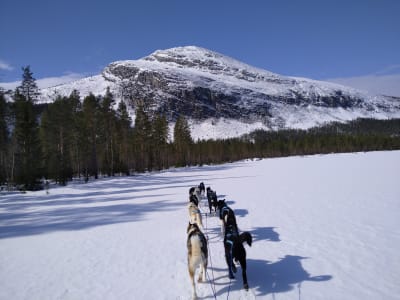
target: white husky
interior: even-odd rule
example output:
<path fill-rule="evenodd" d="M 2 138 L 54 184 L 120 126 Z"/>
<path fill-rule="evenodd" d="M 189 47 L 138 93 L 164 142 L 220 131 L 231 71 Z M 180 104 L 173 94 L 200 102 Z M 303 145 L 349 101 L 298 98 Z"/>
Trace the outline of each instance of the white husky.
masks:
<path fill-rule="evenodd" d="M 208 252 L 207 241 L 204 235 L 200 230 L 197 224 L 193 224 L 189 223 L 187 230 L 188 237 L 187 238 L 188 260 L 188 269 L 192 285 L 192 298 L 197 300 L 197 296 L 196 289 L 194 279 L 196 270 L 200 265 L 200 271 L 198 279 L 199 282 L 206 282 L 206 272 L 208 260 Z"/>

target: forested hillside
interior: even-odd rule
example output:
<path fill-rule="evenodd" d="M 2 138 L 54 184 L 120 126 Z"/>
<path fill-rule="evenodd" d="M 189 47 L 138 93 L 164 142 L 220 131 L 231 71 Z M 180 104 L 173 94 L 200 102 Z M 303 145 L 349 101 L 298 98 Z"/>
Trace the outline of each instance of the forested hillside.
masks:
<path fill-rule="evenodd" d="M 339 152 L 347 152 L 400 149 L 400 119 L 385 120 L 361 119 L 344 124 L 340 123 L 332 123 L 325 126 L 304 130 L 257 131 L 238 138 L 215 140 L 193 140 L 190 134 L 190 127 L 185 117 L 179 116 L 175 124 L 173 132 L 169 133 L 168 121 L 165 115 L 150 111 L 140 99 L 135 100 L 135 119 L 133 123 L 123 100 L 116 106 L 113 94 L 108 90 L 104 96 L 96 96 L 90 94 L 82 99 L 78 92 L 74 91 L 68 96 L 57 96 L 53 103 L 36 105 L 38 90 L 30 68 L 25 67 L 22 84 L 11 95 L 12 101 L 6 101 L 5 91 L 0 92 L 0 182 L 3 187 L 31 190 L 43 187 L 43 183 L 49 179 L 63 185 L 75 177 L 88 181 L 91 177 L 96 179 L 100 176 L 110 176 L 165 169 L 171 167 L 220 163 L 249 158 L 255 158 Z"/>

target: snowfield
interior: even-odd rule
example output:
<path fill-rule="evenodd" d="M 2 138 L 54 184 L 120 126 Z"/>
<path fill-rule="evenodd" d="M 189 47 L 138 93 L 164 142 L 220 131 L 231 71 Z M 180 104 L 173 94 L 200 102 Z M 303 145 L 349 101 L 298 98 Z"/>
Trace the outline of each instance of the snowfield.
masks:
<path fill-rule="evenodd" d="M 400 151 L 394 151 L 269 159 L 237 162 L 223 165 L 185 168 L 128 177 L 105 178 L 85 184 L 78 182 L 50 189 L 49 194 L 44 191 L 0 195 L 0 299 L 191 299 L 191 289 L 186 260 L 187 201 L 189 188 L 202 182 L 216 191 L 220 198 L 225 198 L 235 211 L 240 231 L 251 231 L 254 240 L 253 247 L 246 246 L 250 292 L 243 292 L 240 266 L 235 279 L 230 282 L 225 262 L 219 219 L 214 216 L 203 216 L 211 257 L 208 270 L 209 282 L 198 284 L 198 295 L 204 299 L 400 299 L 400 263 L 400 187 L 399 183 Z"/>

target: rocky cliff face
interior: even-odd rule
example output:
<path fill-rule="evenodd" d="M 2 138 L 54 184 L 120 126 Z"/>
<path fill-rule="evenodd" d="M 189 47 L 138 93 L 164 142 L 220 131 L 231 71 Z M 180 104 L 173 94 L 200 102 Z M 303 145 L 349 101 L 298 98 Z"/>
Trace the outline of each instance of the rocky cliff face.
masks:
<path fill-rule="evenodd" d="M 332 120 L 346 120 L 358 117 L 369 117 L 386 118 L 400 115 L 400 99 L 372 95 L 340 85 L 301 78 L 287 77 L 253 67 L 218 53 L 194 46 L 190 46 L 157 51 L 150 55 L 138 60 L 113 62 L 105 68 L 101 75 L 93 77 L 89 84 L 99 93 L 109 86 L 117 98 L 126 101 L 134 108 L 136 100 L 144 101 L 147 107 L 156 112 L 164 113 L 172 122 L 180 113 L 198 122 L 208 119 L 234 119 L 249 123 L 260 121 L 270 127 L 296 127 L 295 124 L 307 124 L 314 125 Z M 55 88 L 60 92 L 66 94 L 76 88 L 81 91 L 82 97 L 90 89 L 85 80 Z"/>

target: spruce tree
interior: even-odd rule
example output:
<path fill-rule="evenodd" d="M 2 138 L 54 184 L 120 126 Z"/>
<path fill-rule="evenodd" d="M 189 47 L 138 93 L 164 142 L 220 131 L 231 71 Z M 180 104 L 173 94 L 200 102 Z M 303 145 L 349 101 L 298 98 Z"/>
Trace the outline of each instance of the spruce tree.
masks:
<path fill-rule="evenodd" d="M 131 125 L 132 121 L 130 117 L 128 112 L 127 107 L 124 101 L 120 101 L 116 114 L 117 118 L 117 139 L 116 144 L 117 142 L 118 171 L 129 175 L 129 170 L 132 164 L 131 162 L 132 158 L 132 151 L 131 147 L 132 135 L 132 130 Z"/>
<path fill-rule="evenodd" d="M 152 167 L 152 154 L 150 150 L 151 127 L 150 118 L 148 114 L 145 109 L 143 101 L 137 101 L 135 112 L 135 122 L 133 132 L 134 143 L 135 165 L 135 171 L 142 172 Z"/>
<path fill-rule="evenodd" d="M 100 129 L 102 148 L 102 168 L 109 176 L 113 176 L 115 171 L 116 157 L 116 113 L 113 108 L 115 101 L 113 96 L 108 87 L 105 95 L 102 99 L 100 105 Z"/>
<path fill-rule="evenodd" d="M 160 170 L 164 168 L 168 168 L 167 145 L 168 147 L 168 123 L 165 115 L 158 115 L 153 119 L 152 134 L 152 150 L 154 154 L 154 162 L 156 169 Z"/>
<path fill-rule="evenodd" d="M 185 117 L 181 115 L 177 120 L 174 129 L 174 147 L 176 155 L 176 161 L 179 166 L 183 166 L 187 165 L 191 163 L 190 158 L 190 152 L 193 141 L 191 136 L 190 129 L 188 122 Z"/>
<path fill-rule="evenodd" d="M 81 132 L 83 135 L 83 143 L 81 144 L 84 158 L 85 179 L 88 180 L 89 176 L 93 176 L 97 180 L 99 171 L 98 160 L 98 155 L 97 151 L 98 145 L 98 139 L 100 135 L 99 116 L 99 99 L 92 94 L 90 94 L 84 98 L 81 119 Z"/>
<path fill-rule="evenodd" d="M 41 137 L 45 162 L 47 177 L 51 178 L 64 185 L 70 180 L 72 179 L 72 172 L 71 152 L 73 124 L 73 113 L 72 106 L 68 98 L 59 96 L 53 103 L 49 105 L 46 111 L 42 114 L 41 123 Z"/>
<path fill-rule="evenodd" d="M 36 102 L 40 93 L 34 77 L 33 78 L 33 74 L 30 69 L 29 65 L 25 67 L 21 67 L 23 72 L 21 85 L 17 87 L 18 93 L 23 96 L 24 96 L 27 101 Z"/>
<path fill-rule="evenodd" d="M 3 93 L 0 89 L 0 185 L 3 185 L 7 180 L 7 160 L 8 162 L 7 154 L 7 150 L 9 143 L 8 131 L 7 120 L 6 115 L 7 117 L 7 104 Z"/>
<path fill-rule="evenodd" d="M 83 173 L 86 160 L 83 149 L 87 146 L 87 137 L 83 120 L 83 111 L 82 104 L 78 90 L 73 90 L 69 97 L 68 96 L 68 101 L 71 107 L 72 115 L 71 127 L 72 127 L 70 146 L 71 152 L 71 162 L 73 173 L 74 174 L 80 177 Z"/>
<path fill-rule="evenodd" d="M 29 190 L 38 188 L 39 179 L 42 177 L 41 162 L 42 157 L 41 146 L 39 136 L 39 127 L 37 118 L 34 112 L 33 103 L 23 95 L 19 94 L 17 89 L 14 98 L 15 127 L 13 133 L 13 138 L 15 143 L 13 149 L 13 158 L 12 174 L 14 182 L 23 188 Z"/>

